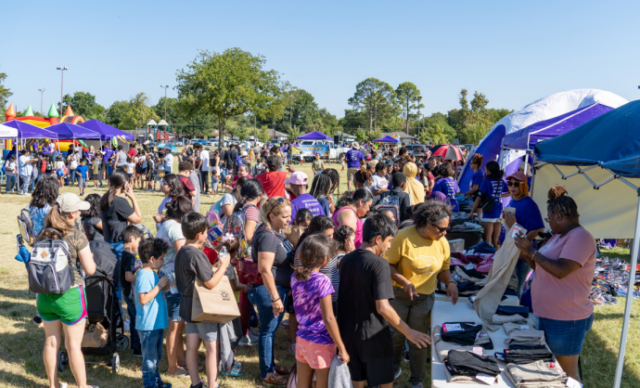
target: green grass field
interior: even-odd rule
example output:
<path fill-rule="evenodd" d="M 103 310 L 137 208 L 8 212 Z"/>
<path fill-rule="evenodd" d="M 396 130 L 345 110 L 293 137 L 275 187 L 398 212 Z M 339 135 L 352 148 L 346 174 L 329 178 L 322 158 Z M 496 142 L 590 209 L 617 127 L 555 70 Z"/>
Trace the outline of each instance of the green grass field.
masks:
<path fill-rule="evenodd" d="M 29 293 L 24 265 L 12 259 L 16 253 L 15 236 L 17 232 L 16 217 L 21 209 L 28 206 L 29 197 L 1 194 L 0 199 L 0 212 L 2 219 L 0 223 L 0 387 L 43 387 L 48 385 L 41 355 L 44 337 L 43 330 L 33 326 L 30 321 L 35 311 L 35 298 Z M 621 330 L 625 298 L 619 298 L 617 305 L 596 308 L 594 325 L 587 337 L 582 359 L 586 387 L 612 387 Z M 132 357 L 129 350 L 121 354 L 121 372 L 115 376 L 107 366 L 87 365 L 88 383 L 105 388 L 117 388 L 141 386 L 141 359 Z M 640 387 L 640 322 L 640 301 L 635 301 L 629 333 L 623 387 Z M 262 385 L 259 375 L 257 347 L 240 347 L 236 357 L 245 364 L 248 373 L 240 378 L 221 378 L 221 384 L 227 387 L 242 388 Z M 155 230 L 152 218 L 162 197 L 161 193 L 135 192 L 143 212 L 143 222 L 151 231 Z M 276 361 L 290 368 L 296 361 L 287 350 L 289 343 L 289 329 L 279 329 L 275 343 Z M 162 376 L 176 387 L 189 387 L 189 379 Z M 203 196 L 200 211 L 204 214 L 219 197 Z M 395 384 L 400 387 L 408 387 L 408 364 L 403 364 L 403 376 Z M 60 380 L 75 387 L 72 373 L 66 368 L 60 375 Z M 605 256 L 629 258 L 629 251 L 618 249 L 611 252 L 603 252 Z M 341 193 L 346 189 L 346 171 L 341 178 Z M 311 176 L 311 167 L 307 164 L 298 168 Z M 107 358 L 88 356 L 88 360 L 103 361 Z M 161 372 L 166 371 L 166 358 L 161 363 Z M 104 193 L 104 189 L 96 191 L 89 189 L 85 193 Z M 78 192 L 78 188 L 66 188 L 62 191 Z M 425 387 L 430 386 L 430 372 L 425 381 Z M 340 171 L 340 165 L 331 165 L 336 169 Z M 205 358 L 203 349 L 200 357 Z"/>

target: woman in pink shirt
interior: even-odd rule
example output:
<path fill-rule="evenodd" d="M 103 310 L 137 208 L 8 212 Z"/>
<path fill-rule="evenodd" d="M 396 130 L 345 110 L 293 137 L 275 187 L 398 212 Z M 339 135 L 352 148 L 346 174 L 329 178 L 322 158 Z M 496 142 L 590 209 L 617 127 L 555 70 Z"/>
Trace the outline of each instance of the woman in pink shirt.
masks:
<path fill-rule="evenodd" d="M 347 205 L 339 209 L 333 214 L 332 219 L 337 226 L 344 225 L 351 227 L 355 232 L 355 245 L 356 249 L 359 248 L 363 241 L 363 221 L 360 219 L 368 214 L 373 200 L 372 192 L 365 188 L 361 188 L 353 192 L 348 192 L 343 195 L 339 202 L 345 201 Z"/>
<path fill-rule="evenodd" d="M 592 281 L 595 273 L 596 255 L 596 245 L 593 236 L 579 224 L 579 216 L 577 206 L 574 200 L 568 196 L 564 187 L 556 186 L 551 188 L 548 195 L 547 216 L 546 220 L 554 235 L 540 250 L 533 249 L 531 241 L 524 236 L 515 239 L 516 244 L 521 251 L 521 256 L 535 271 L 531 290 L 533 313 L 540 318 L 540 330 L 544 330 L 548 346 L 566 373 L 574 379 L 579 381 L 578 362 L 586 334 L 591 328 L 593 321 L 593 305 L 589 299 Z M 512 213 L 505 213 L 507 225 L 512 226 L 516 221 Z"/>

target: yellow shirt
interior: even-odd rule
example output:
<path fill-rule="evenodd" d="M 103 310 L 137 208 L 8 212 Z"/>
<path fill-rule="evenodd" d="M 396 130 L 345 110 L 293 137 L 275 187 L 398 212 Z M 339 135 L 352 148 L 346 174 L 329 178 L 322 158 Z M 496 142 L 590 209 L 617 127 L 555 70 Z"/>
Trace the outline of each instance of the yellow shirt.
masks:
<path fill-rule="evenodd" d="M 396 265 L 397 270 L 401 274 L 415 286 L 418 294 L 427 295 L 432 293 L 436 290 L 437 282 L 437 275 L 441 272 L 450 268 L 450 249 L 448 241 L 444 237 L 436 241 L 425 239 L 418 234 L 415 226 L 410 226 L 399 231 L 392 241 L 390 249 L 386 252 L 385 259 L 391 264 Z M 393 285 L 401 288 L 403 287 L 394 281 Z"/>

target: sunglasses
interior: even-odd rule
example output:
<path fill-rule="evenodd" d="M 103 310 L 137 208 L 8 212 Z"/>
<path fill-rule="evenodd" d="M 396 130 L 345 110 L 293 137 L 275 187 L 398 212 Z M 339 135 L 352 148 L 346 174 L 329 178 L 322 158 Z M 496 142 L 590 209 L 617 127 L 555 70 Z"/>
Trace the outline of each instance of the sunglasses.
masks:
<path fill-rule="evenodd" d="M 449 229 L 449 227 L 443 227 L 445 228 L 439 227 L 438 226 L 434 224 L 430 224 L 433 226 L 438 229 L 440 233 L 443 233 L 448 231 Z"/>
<path fill-rule="evenodd" d="M 510 181 L 506 184 L 510 187 L 512 186 L 518 188 L 516 187 L 520 187 L 521 183 L 522 182 L 514 181 Z"/>
<path fill-rule="evenodd" d="M 161 185 L 168 185 L 168 183 L 164 181 L 161 181 Z"/>

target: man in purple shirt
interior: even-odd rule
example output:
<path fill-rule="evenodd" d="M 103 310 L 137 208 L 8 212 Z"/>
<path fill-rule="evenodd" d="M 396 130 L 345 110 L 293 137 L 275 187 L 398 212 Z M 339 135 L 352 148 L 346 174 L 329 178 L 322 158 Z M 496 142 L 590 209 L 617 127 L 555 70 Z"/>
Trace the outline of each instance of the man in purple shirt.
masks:
<path fill-rule="evenodd" d="M 292 173 L 290 179 L 285 181 L 285 184 L 289 184 L 290 188 L 289 191 L 297 197 L 291 201 L 291 225 L 294 222 L 296 214 L 299 209 L 306 208 L 310 210 L 314 217 L 318 215 L 326 215 L 321 205 L 316 198 L 307 193 L 308 179 L 307 175 L 303 172 L 297 171 Z"/>
<path fill-rule="evenodd" d="M 109 161 L 113 153 L 112 149 L 107 145 L 106 144 L 103 148 L 103 154 L 101 168 L 100 177 L 101 175 L 100 183 L 100 187 L 104 186 L 103 185 L 102 180 L 107 178 L 106 175 L 107 170 Z"/>
<path fill-rule="evenodd" d="M 355 173 L 359 170 L 361 166 L 361 162 L 365 160 L 364 156 L 360 150 L 360 145 L 356 142 L 352 142 L 352 149 L 347 152 L 345 156 L 345 160 L 347 164 L 347 181 L 348 190 L 351 191 L 351 184 L 353 181 Z"/>

